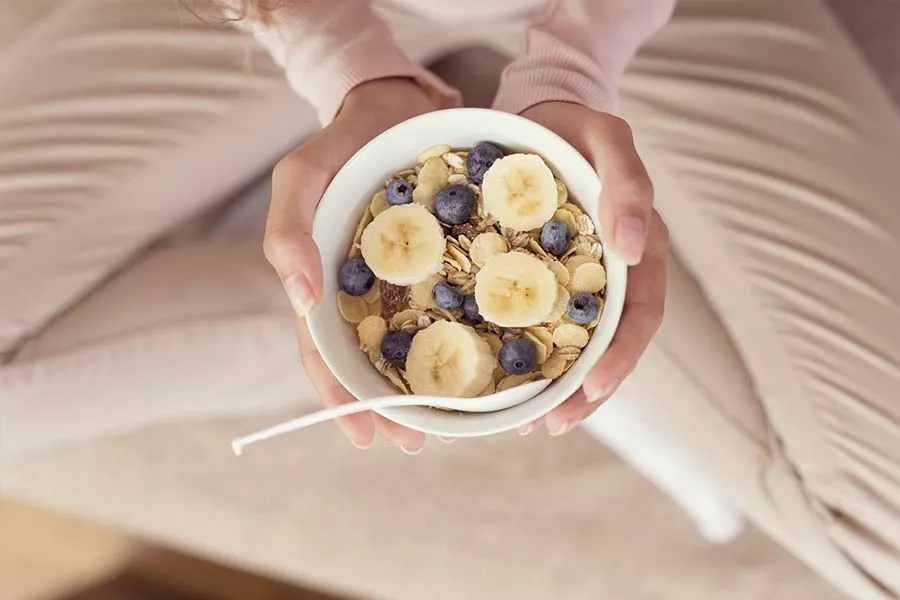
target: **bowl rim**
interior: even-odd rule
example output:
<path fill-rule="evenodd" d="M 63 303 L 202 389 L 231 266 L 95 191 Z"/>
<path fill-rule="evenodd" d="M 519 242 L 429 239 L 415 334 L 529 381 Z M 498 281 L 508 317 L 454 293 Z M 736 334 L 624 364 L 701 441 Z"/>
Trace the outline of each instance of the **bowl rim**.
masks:
<path fill-rule="evenodd" d="M 513 429 L 539 418 L 560 404 L 578 390 L 590 369 L 605 352 L 611 342 L 619 323 L 624 305 L 624 294 L 627 283 L 627 265 L 613 253 L 607 252 L 604 241 L 603 262 L 610 282 L 616 282 L 612 291 L 608 283 L 601 321 L 592 333 L 589 343 L 567 373 L 531 399 L 506 409 L 490 412 L 450 413 L 421 407 L 405 407 L 378 410 L 379 414 L 399 424 L 431 434 L 454 437 L 473 437 L 494 434 Z M 569 143 L 550 129 L 518 115 L 482 108 L 454 108 L 425 113 L 402 122 L 386 130 L 368 142 L 349 159 L 335 175 L 323 194 L 313 222 L 313 237 L 326 234 L 325 227 L 328 223 L 320 208 L 330 202 L 339 200 L 332 191 L 342 179 L 351 177 L 362 161 L 370 160 L 370 154 L 388 139 L 425 129 L 438 120 L 453 119 L 472 131 L 473 138 L 480 137 L 474 124 L 487 119 L 508 124 L 513 131 L 529 130 L 535 136 L 553 140 L 565 157 L 566 171 L 581 170 L 583 175 L 592 174 L 599 192 L 602 185 L 594 167 Z M 307 318 L 310 334 L 323 360 L 339 382 L 355 397 L 361 397 L 339 374 L 343 370 L 330 351 L 331 346 L 322 343 L 329 333 L 316 318 L 318 307 L 331 299 L 323 297 Z M 557 175 L 566 181 L 565 172 L 558 168 L 558 161 L 552 161 Z M 602 242 L 605 238 L 599 225 L 595 223 Z M 323 264 L 323 277 L 328 277 Z"/>

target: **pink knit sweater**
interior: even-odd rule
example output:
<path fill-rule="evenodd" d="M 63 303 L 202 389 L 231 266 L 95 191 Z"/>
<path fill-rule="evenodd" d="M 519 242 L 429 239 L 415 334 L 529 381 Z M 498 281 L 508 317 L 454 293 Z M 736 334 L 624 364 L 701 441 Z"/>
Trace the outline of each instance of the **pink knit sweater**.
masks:
<path fill-rule="evenodd" d="M 676 0 L 548 0 L 535 9 L 525 36 L 524 50 L 504 71 L 494 108 L 516 113 L 543 101 L 557 100 L 581 103 L 598 110 L 613 111 L 616 103 L 614 82 L 642 42 L 669 19 Z M 253 24 L 254 34 L 285 68 L 289 84 L 315 106 L 322 121 L 326 123 L 334 117 L 348 91 L 362 82 L 392 76 L 412 77 L 436 95 L 444 107 L 458 104 L 458 94 L 438 78 L 408 58 L 393 41 L 387 26 L 375 15 L 369 0 L 284 0 L 274 13 L 271 25 Z M 427 15 L 429 0 L 394 0 L 393 4 L 408 4 L 409 9 Z M 502 0 L 481 0 L 495 10 Z M 238 6 L 241 0 L 228 0 Z"/>

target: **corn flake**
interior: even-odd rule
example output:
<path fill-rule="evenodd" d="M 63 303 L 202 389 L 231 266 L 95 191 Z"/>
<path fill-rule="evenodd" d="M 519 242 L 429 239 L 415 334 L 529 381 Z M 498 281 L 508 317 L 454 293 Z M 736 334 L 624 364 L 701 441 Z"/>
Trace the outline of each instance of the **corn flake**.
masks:
<path fill-rule="evenodd" d="M 433 212 L 434 197 L 437 192 L 447 186 L 449 175 L 449 171 L 445 162 L 438 156 L 426 159 L 419 173 L 417 184 L 413 191 L 413 200 Z"/>
<path fill-rule="evenodd" d="M 578 232 L 577 228 L 578 226 L 574 215 L 569 211 L 562 209 L 558 209 L 554 212 L 553 218 L 564 222 L 567 226 L 572 236 L 575 236 Z"/>
<path fill-rule="evenodd" d="M 540 339 L 539 339 L 527 330 L 524 335 L 528 339 L 534 344 L 538 359 L 538 365 L 543 364 L 547 359 L 550 352 Z"/>
<path fill-rule="evenodd" d="M 451 151 L 451 147 L 445 144 L 440 144 L 428 148 L 421 152 L 417 158 L 417 164 L 425 164 L 429 159 L 439 157 Z"/>
<path fill-rule="evenodd" d="M 387 202 L 385 190 L 380 190 L 373 195 L 370 205 L 370 211 L 375 218 L 382 212 L 388 209 L 389 205 Z"/>
<path fill-rule="evenodd" d="M 556 350 L 559 356 L 569 362 L 575 361 L 579 357 L 581 353 L 581 349 L 577 347 L 570 346 L 568 347 L 563 347 Z"/>
<path fill-rule="evenodd" d="M 582 348 L 587 345 L 590 335 L 584 327 L 575 324 L 565 323 L 558 326 L 553 332 L 553 341 L 556 346 L 561 347 L 572 346 L 578 348 Z"/>
<path fill-rule="evenodd" d="M 499 336 L 495 334 L 487 332 L 484 332 L 479 334 L 482 338 L 486 340 L 492 351 L 495 357 L 497 357 L 502 346 L 502 342 Z"/>
<path fill-rule="evenodd" d="M 555 179 L 555 182 L 557 190 L 557 200 L 558 206 L 563 207 L 561 206 L 565 205 L 568 199 L 568 191 L 566 186 L 560 179 Z"/>
<path fill-rule="evenodd" d="M 562 207 L 562 209 L 573 214 L 576 218 L 579 215 L 584 214 L 584 211 L 577 205 L 570 202 L 566 202 Z"/>
<path fill-rule="evenodd" d="M 567 286 L 570 280 L 570 275 L 568 270 L 559 260 L 554 260 L 547 265 L 556 277 L 559 284 L 563 286 Z"/>
<path fill-rule="evenodd" d="M 380 316 L 368 316 L 361 321 L 357 327 L 357 332 L 362 350 L 368 353 L 369 358 L 371 362 L 375 363 L 381 356 L 380 348 L 382 340 L 388 331 L 388 326 L 386 321 Z"/>
<path fill-rule="evenodd" d="M 368 316 L 368 308 L 366 302 L 360 297 L 352 296 L 341 290 L 337 293 L 337 301 L 338 309 L 341 315 L 347 322 L 355 324 L 359 323 Z"/>
<path fill-rule="evenodd" d="M 556 301 L 555 301 L 553 309 L 546 319 L 547 322 L 552 322 L 560 320 L 565 315 L 567 311 L 570 295 L 568 291 L 565 287 L 558 284 Z"/>
<path fill-rule="evenodd" d="M 529 374 L 517 375 L 509 375 L 498 382 L 496 386 L 496 391 L 499 392 L 504 391 L 528 382 L 533 381 L 537 376 L 533 373 L 527 373 Z"/>
<path fill-rule="evenodd" d="M 496 254 L 506 253 L 509 249 L 508 241 L 505 237 L 493 232 L 486 232 L 478 235 L 473 239 L 469 251 L 469 256 L 472 262 L 479 267 L 483 267 L 488 258 Z"/>
<path fill-rule="evenodd" d="M 560 377 L 565 371 L 567 364 L 567 360 L 560 355 L 558 351 L 554 351 L 543 364 L 541 368 L 541 372 L 544 377 L 551 380 Z"/>
<path fill-rule="evenodd" d="M 548 355 L 553 351 L 554 344 L 551 330 L 545 327 L 539 326 L 527 328 L 525 334 L 533 340 L 536 340 L 546 347 Z"/>
<path fill-rule="evenodd" d="M 581 255 L 577 255 L 568 258 L 564 264 L 569 272 L 570 278 L 570 286 L 572 282 L 571 280 L 574 279 L 576 269 L 580 266 L 587 263 L 595 263 L 599 264 L 599 262 L 591 256 Z"/>
<path fill-rule="evenodd" d="M 572 289 L 576 292 L 585 292 L 593 294 L 599 292 L 605 287 L 607 279 L 605 269 L 601 264 L 594 262 L 587 262 L 576 267 L 574 273 L 571 283 Z"/>

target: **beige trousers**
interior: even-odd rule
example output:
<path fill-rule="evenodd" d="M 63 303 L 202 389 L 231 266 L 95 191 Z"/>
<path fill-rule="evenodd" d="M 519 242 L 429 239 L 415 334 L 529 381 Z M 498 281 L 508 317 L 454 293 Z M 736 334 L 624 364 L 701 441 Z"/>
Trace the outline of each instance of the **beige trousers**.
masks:
<path fill-rule="evenodd" d="M 647 44 L 621 81 L 622 105 L 655 181 L 658 206 L 672 229 L 674 245 L 666 323 L 621 395 L 673 435 L 748 516 L 831 582 L 859 599 L 900 598 L 900 272 L 895 262 L 900 253 L 900 117 L 845 36 L 817 0 L 684 0 L 671 24 Z M 125 0 L 1 0 L 0 8 L 0 240 L 0 447 L 7 456 L 166 421 L 292 406 L 299 393 L 313 402 L 311 389 L 295 361 L 287 303 L 261 255 L 258 236 L 185 225 L 210 210 L 312 130 L 312 113 L 285 88 L 273 66 L 253 48 L 246 68 L 246 37 L 175 16 L 168 1 L 144 0 L 139 9 Z M 392 16 L 399 39 L 421 60 L 468 43 L 492 43 L 507 51 L 520 22 L 480 32 L 469 27 L 406 27 L 412 16 Z"/>

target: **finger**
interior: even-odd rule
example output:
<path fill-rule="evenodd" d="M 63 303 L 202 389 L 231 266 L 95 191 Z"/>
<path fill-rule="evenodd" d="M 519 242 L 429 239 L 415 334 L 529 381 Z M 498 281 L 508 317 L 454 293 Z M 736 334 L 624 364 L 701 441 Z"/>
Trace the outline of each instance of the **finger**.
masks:
<path fill-rule="evenodd" d="M 543 416 L 539 418 L 518 427 L 517 430 L 520 436 L 526 436 L 530 434 L 539 428 L 544 419 Z"/>
<path fill-rule="evenodd" d="M 273 171 L 272 191 L 263 248 L 267 259 L 276 271 L 283 284 L 296 314 L 302 317 L 319 301 L 322 287 L 322 272 L 319 252 L 312 236 L 313 219 L 318 202 L 333 174 L 328 166 L 308 160 L 309 148 L 302 147 L 280 160 Z"/>
<path fill-rule="evenodd" d="M 419 431 L 413 430 L 398 424 L 376 413 L 372 413 L 376 429 L 381 436 L 395 445 L 406 454 L 414 455 L 421 453 L 424 448 L 425 442 L 425 434 Z"/>
<path fill-rule="evenodd" d="M 357 401 L 335 378 L 321 357 L 312 340 L 304 319 L 298 317 L 295 321 L 295 332 L 298 340 L 301 358 L 304 368 L 313 384 L 324 406 L 329 408 Z M 371 445 L 375 431 L 371 412 L 364 412 L 340 417 L 336 421 L 339 427 L 353 444 L 362 449 L 367 448 Z"/>
<path fill-rule="evenodd" d="M 635 265 L 639 263 L 644 253 L 649 235 L 653 202 L 653 186 L 645 167 L 636 150 L 631 129 L 625 121 L 604 114 L 602 128 L 594 135 L 589 138 L 589 143 L 595 148 L 592 154 L 596 157 L 599 174 L 603 185 L 599 205 L 600 224 L 606 234 L 609 247 L 629 265 Z"/>
<path fill-rule="evenodd" d="M 589 403 L 583 389 L 579 389 L 561 405 L 546 415 L 545 422 L 548 431 L 551 436 L 558 436 L 569 432 L 600 405 Z"/>
<path fill-rule="evenodd" d="M 552 435 L 561 435 L 571 430 L 591 415 L 615 392 L 614 388 L 610 390 L 599 401 L 590 401 L 582 387 L 576 393 L 571 396 L 562 404 L 546 416 L 547 426 Z"/>
<path fill-rule="evenodd" d="M 668 244 L 668 232 L 655 211 L 650 220 L 651 237 L 645 257 L 641 264 L 630 270 L 623 313 L 613 341 L 600 360 L 589 373 L 583 385 L 588 401 L 598 403 L 611 395 L 625 377 L 631 373 L 662 321 L 664 309 L 666 282 L 666 259 Z"/>

